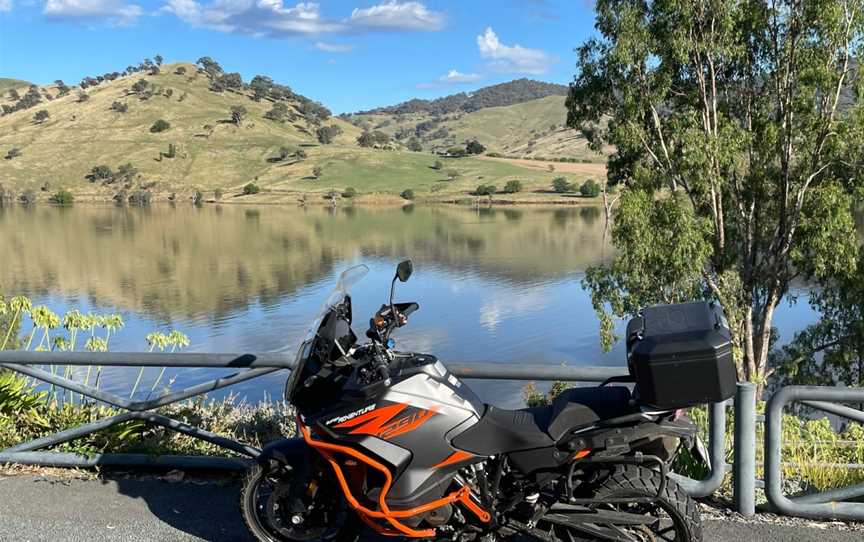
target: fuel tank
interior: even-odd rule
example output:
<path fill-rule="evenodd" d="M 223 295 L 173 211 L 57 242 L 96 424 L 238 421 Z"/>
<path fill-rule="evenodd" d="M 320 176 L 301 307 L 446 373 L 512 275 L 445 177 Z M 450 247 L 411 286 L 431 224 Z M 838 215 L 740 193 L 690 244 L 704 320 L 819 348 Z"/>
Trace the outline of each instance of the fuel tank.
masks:
<path fill-rule="evenodd" d="M 443 363 L 433 356 L 424 354 L 399 354 L 390 369 L 391 384 L 372 397 L 341 402 L 314 420 L 316 427 L 339 443 L 353 448 L 390 466 L 395 474 L 393 483 L 387 495 L 387 504 L 394 508 L 412 508 L 440 498 L 450 485 L 458 468 L 485 459 L 459 450 L 451 445 L 452 440 L 479 420 L 483 410 L 483 404 L 469 387 L 447 370 Z M 376 500 L 374 489 L 367 496 Z"/>

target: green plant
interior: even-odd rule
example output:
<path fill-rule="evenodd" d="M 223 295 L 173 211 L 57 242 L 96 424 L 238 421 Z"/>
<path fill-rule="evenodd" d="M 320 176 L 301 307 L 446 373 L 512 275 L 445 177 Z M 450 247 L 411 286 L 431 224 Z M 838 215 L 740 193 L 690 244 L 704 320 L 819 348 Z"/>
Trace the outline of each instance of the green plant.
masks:
<path fill-rule="evenodd" d="M 49 202 L 60 205 L 71 205 L 74 201 L 74 195 L 67 190 L 62 189 L 55 193 L 49 198 Z"/>
<path fill-rule="evenodd" d="M 343 198 L 349 198 L 349 199 L 354 197 L 357 195 L 357 191 L 352 187 L 347 187 L 341 194 Z"/>
<path fill-rule="evenodd" d="M 503 191 L 505 193 L 512 194 L 517 193 L 522 191 L 523 187 L 522 182 L 518 180 L 509 180 L 505 185 Z"/>
<path fill-rule="evenodd" d="M 414 200 L 415 196 L 414 191 L 411 189 L 406 189 L 401 192 L 400 196 L 404 199 L 409 200 Z"/>
<path fill-rule="evenodd" d="M 193 201 L 193 205 L 198 206 L 204 205 L 203 204 L 204 200 L 204 196 L 202 192 L 200 190 L 196 190 L 194 194 L 192 199 Z"/>
<path fill-rule="evenodd" d="M 160 133 L 170 129 L 170 123 L 162 119 L 158 119 L 151 125 L 150 130 L 151 133 Z"/>
<path fill-rule="evenodd" d="M 552 184 L 553 190 L 557 193 L 565 193 L 573 191 L 573 186 L 571 184 L 566 178 L 562 177 L 558 177 L 553 180 Z"/>
<path fill-rule="evenodd" d="M 582 185 L 579 190 L 581 195 L 585 197 L 589 197 L 594 198 L 599 196 L 601 192 L 601 188 L 599 184 L 592 179 L 587 179 Z"/>
<path fill-rule="evenodd" d="M 169 143 L 167 152 L 162 153 L 163 158 L 172 158 L 176 157 L 176 145 L 173 143 Z"/>
<path fill-rule="evenodd" d="M 440 160 L 434 160 L 436 161 L 432 164 L 431 168 L 438 171 L 442 170 L 444 166 L 442 161 Z"/>
<path fill-rule="evenodd" d="M 11 160 L 22 155 L 20 149 L 16 147 L 12 147 L 7 153 L 4 158 L 7 160 Z"/>
<path fill-rule="evenodd" d="M 497 187 L 494 185 L 485 185 L 481 184 L 474 190 L 474 195 L 481 196 L 490 196 L 494 195 L 497 191 Z"/>
<path fill-rule="evenodd" d="M 243 188 L 243 194 L 246 195 L 250 195 L 259 193 L 260 189 L 259 186 L 253 183 L 247 183 Z"/>

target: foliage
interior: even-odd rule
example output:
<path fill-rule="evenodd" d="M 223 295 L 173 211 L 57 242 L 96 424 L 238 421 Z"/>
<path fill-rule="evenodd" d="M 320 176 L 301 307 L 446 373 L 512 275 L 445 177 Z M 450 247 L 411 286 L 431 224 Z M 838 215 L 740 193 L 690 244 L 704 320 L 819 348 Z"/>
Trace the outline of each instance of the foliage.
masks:
<path fill-rule="evenodd" d="M 71 205 L 74 201 L 74 195 L 67 190 L 62 189 L 55 193 L 49 198 L 49 202 L 59 205 Z"/>
<path fill-rule="evenodd" d="M 601 188 L 599 184 L 592 179 L 587 179 L 582 185 L 579 190 L 581 195 L 585 197 L 589 197 L 594 198 L 599 196 L 601 192 Z"/>
<path fill-rule="evenodd" d="M 144 190 L 135 190 L 132 194 L 128 196 L 128 203 L 133 206 L 144 207 L 149 206 L 152 201 L 152 195 L 150 191 Z"/>
<path fill-rule="evenodd" d="M 404 199 L 409 200 L 413 200 L 415 197 L 414 191 L 411 189 L 406 189 L 401 192 L 400 196 Z"/>
<path fill-rule="evenodd" d="M 352 187 L 348 187 L 342 191 L 341 196 L 344 198 L 349 198 L 349 199 L 354 197 L 357 195 L 357 191 Z"/>
<path fill-rule="evenodd" d="M 150 130 L 151 133 L 158 133 L 163 132 L 170 129 L 170 123 L 162 119 L 158 119 L 151 125 Z"/>
<path fill-rule="evenodd" d="M 6 160 L 11 160 L 22 155 L 22 153 L 20 149 L 16 147 L 12 147 L 7 153 L 4 158 Z"/>
<path fill-rule="evenodd" d="M 421 152 L 423 149 L 422 145 L 420 141 L 416 136 L 412 136 L 405 145 L 410 151 L 415 152 Z"/>
<path fill-rule="evenodd" d="M 248 195 L 256 194 L 260 192 L 260 190 L 259 186 L 253 183 L 247 183 L 243 188 L 243 194 Z"/>
<path fill-rule="evenodd" d="M 523 187 L 522 182 L 518 180 L 509 180 L 505 185 L 503 191 L 505 193 L 512 194 L 517 193 L 522 191 Z"/>
<path fill-rule="evenodd" d="M 45 122 L 50 117 L 50 113 L 46 110 L 43 109 L 36 112 L 33 117 L 33 122 L 37 124 L 41 124 Z"/>
<path fill-rule="evenodd" d="M 860 176 L 864 135 L 861 102 L 842 103 L 840 98 L 862 82 L 853 66 L 864 32 L 861 0 L 758 3 L 719 2 L 707 4 L 679 1 L 656 3 L 604 0 L 596 3 L 596 26 L 600 34 L 577 49 L 577 72 L 568 97 L 568 126 L 581 128 L 593 149 L 615 147 L 608 161 L 609 182 L 626 185 L 612 235 L 619 249 L 611 265 L 589 270 L 586 281 L 604 326 L 604 338 L 610 340 L 611 318 L 633 315 L 638 308 L 659 301 L 713 297 L 720 301 L 731 325 L 741 377 L 763 385 L 768 372 L 775 310 L 795 280 L 830 281 L 855 270 L 859 252 L 852 217 L 853 202 L 862 200 Z"/>
<path fill-rule="evenodd" d="M 453 157 L 463 157 L 468 153 L 465 149 L 461 147 L 450 147 L 446 152 L 447 155 Z"/>
<path fill-rule="evenodd" d="M 277 102 L 264 114 L 264 118 L 278 122 L 283 122 L 290 117 L 290 113 L 287 105 L 281 102 Z"/>
<path fill-rule="evenodd" d="M 328 126 L 323 126 L 316 129 L 316 136 L 319 143 L 326 145 L 332 143 L 334 138 L 342 133 L 342 129 L 336 124 Z"/>
<path fill-rule="evenodd" d="M 572 184 L 564 177 L 558 177 L 553 180 L 552 184 L 553 190 L 557 193 L 566 193 L 571 192 L 574 188 Z"/>
<path fill-rule="evenodd" d="M 491 184 L 487 185 L 481 184 L 474 190 L 474 195 L 481 196 L 490 196 L 494 195 L 497 191 L 497 187 Z"/>
<path fill-rule="evenodd" d="M 128 110 L 128 104 L 124 102 L 113 101 L 110 109 L 115 112 L 122 113 L 126 113 Z"/>
<path fill-rule="evenodd" d="M 247 114 L 248 112 L 244 106 L 240 105 L 235 105 L 230 108 L 230 114 L 231 120 L 234 124 L 239 126 Z"/>
<path fill-rule="evenodd" d="M 19 195 L 19 201 L 25 205 L 30 205 L 36 202 L 36 193 L 31 189 L 27 189 Z"/>
<path fill-rule="evenodd" d="M 203 205 L 204 201 L 204 194 L 200 190 L 196 190 L 193 195 L 192 200 L 194 206 L 199 207 Z"/>
<path fill-rule="evenodd" d="M 315 180 L 316 179 L 320 178 L 323 173 L 323 168 L 320 166 L 314 166 L 312 170 L 312 176 Z"/>
<path fill-rule="evenodd" d="M 487 148 L 481 144 L 478 140 L 475 139 L 470 141 L 466 145 L 466 150 L 467 154 L 472 155 L 478 155 L 484 153 Z"/>
<path fill-rule="evenodd" d="M 432 169 L 437 170 L 442 170 L 444 166 L 443 162 L 440 160 L 436 160 L 431 167 Z"/>
<path fill-rule="evenodd" d="M 358 145 L 362 147 L 377 147 L 384 146 L 390 143 L 390 136 L 385 133 L 378 130 L 373 131 L 367 131 L 362 133 L 357 139 Z"/>
<path fill-rule="evenodd" d="M 175 69 L 174 74 L 177 75 L 185 75 L 187 71 L 186 67 L 182 66 L 180 66 Z"/>
<path fill-rule="evenodd" d="M 141 78 L 132 85 L 130 90 L 134 93 L 139 94 L 143 93 L 149 89 L 150 84 L 145 78 Z"/>
<path fill-rule="evenodd" d="M 80 103 L 87 102 L 85 101 L 89 100 L 89 96 L 86 92 L 80 91 L 79 91 L 77 95 L 77 102 Z"/>

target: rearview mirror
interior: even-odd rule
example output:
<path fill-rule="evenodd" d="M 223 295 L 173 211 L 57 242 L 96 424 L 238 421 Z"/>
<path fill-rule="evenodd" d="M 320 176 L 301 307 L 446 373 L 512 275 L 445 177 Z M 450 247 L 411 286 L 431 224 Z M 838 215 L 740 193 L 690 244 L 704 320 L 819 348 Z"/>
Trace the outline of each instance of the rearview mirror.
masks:
<path fill-rule="evenodd" d="M 411 260 L 404 260 L 397 265 L 396 275 L 401 282 L 407 282 L 413 272 L 413 264 Z"/>

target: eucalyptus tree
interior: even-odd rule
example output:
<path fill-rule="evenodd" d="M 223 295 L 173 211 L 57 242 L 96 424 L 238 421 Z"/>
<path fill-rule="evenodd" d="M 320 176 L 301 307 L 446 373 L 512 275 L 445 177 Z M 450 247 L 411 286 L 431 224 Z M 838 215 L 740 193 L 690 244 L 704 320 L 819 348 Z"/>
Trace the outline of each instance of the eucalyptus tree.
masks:
<path fill-rule="evenodd" d="M 568 126 L 581 128 L 593 149 L 615 148 L 608 160 L 609 181 L 624 187 L 612 234 L 620 250 L 610 264 L 588 270 L 585 281 L 601 321 L 601 334 L 607 347 L 614 339 L 612 318 L 633 315 L 642 305 L 714 297 L 722 303 L 733 331 L 740 376 L 763 385 L 768 374 L 775 310 L 795 280 L 830 281 L 855 273 L 859 251 L 852 208 L 862 197 L 861 167 L 864 114 L 858 96 L 864 88 L 855 68 L 864 36 L 864 0 L 712 0 L 597 0 L 596 7 L 598 36 L 577 48 L 577 72 L 567 100 Z"/>

